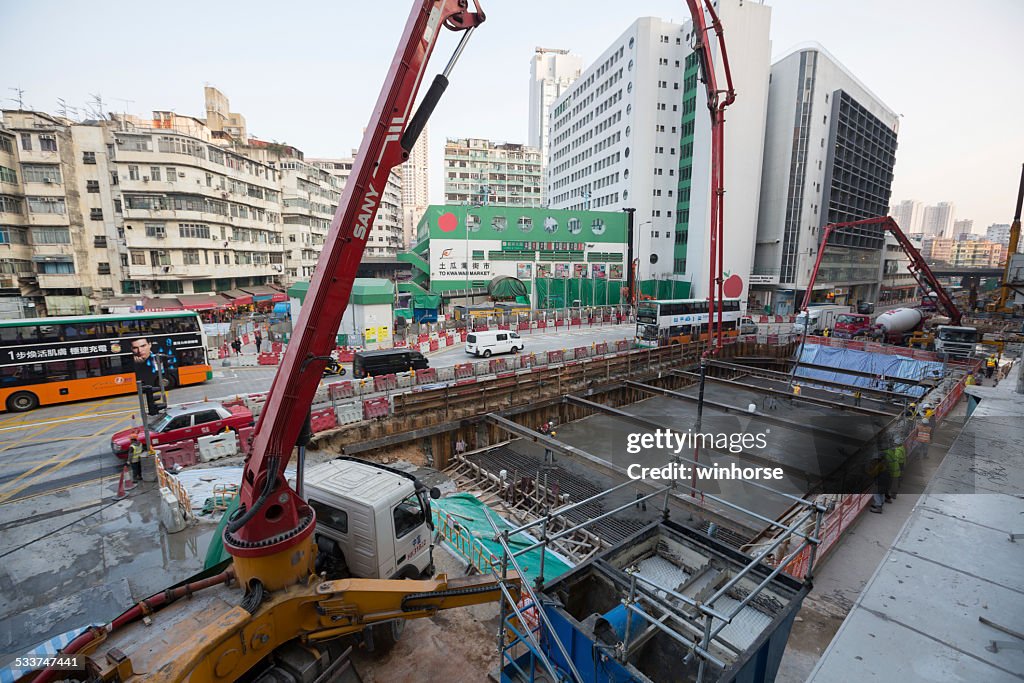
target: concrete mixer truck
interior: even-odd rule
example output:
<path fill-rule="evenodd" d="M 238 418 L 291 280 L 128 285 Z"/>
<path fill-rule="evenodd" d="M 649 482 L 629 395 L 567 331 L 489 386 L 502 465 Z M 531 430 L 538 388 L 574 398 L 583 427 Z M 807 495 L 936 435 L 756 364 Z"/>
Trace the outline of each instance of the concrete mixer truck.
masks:
<path fill-rule="evenodd" d="M 885 335 L 885 340 L 889 343 L 903 345 L 912 335 L 914 331 L 921 330 L 927 318 L 922 310 L 915 308 L 897 308 L 881 313 L 875 320 L 875 324 L 881 327 Z"/>

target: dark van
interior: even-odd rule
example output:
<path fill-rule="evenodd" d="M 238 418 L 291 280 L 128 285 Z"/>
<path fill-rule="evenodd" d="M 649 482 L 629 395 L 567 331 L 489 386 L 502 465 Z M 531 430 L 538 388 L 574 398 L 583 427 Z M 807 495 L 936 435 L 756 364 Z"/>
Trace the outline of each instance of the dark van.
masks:
<path fill-rule="evenodd" d="M 353 359 L 353 376 L 358 379 L 371 376 L 407 372 L 411 369 L 420 370 L 429 368 L 428 360 L 419 351 L 397 348 L 371 351 L 360 351 L 355 353 Z"/>

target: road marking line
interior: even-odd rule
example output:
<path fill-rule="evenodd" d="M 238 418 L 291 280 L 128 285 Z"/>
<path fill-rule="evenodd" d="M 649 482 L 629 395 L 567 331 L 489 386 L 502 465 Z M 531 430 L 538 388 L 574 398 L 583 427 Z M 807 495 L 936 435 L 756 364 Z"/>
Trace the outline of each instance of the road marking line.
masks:
<path fill-rule="evenodd" d="M 125 410 L 102 413 L 79 415 L 64 417 L 44 422 L 32 423 L 29 425 L 21 425 L 9 427 L 0 427 L 0 432 L 9 431 L 15 429 L 34 429 L 48 425 L 56 425 L 74 421 L 99 419 L 100 418 L 122 415 L 139 411 Z M 1 452 L 6 449 L 0 449 Z"/>
<path fill-rule="evenodd" d="M 53 474 L 72 462 L 76 461 L 85 454 L 84 450 L 72 458 L 63 462 L 59 460 L 79 446 L 75 444 L 48 459 L 44 464 L 38 465 L 23 473 L 0 487 L 0 504 L 9 499 L 21 491 L 37 482 L 47 475 Z M 91 436 L 98 437 L 113 427 L 114 427 L 130 418 L 126 417 L 100 429 Z M 52 466 L 38 474 L 31 480 L 16 488 L 17 484 L 48 466 Z"/>

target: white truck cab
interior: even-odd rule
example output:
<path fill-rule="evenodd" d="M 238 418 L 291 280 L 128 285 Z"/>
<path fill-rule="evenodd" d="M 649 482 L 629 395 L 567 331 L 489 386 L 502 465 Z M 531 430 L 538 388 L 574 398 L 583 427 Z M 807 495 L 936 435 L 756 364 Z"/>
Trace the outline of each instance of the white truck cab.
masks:
<path fill-rule="evenodd" d="M 304 478 L 303 496 L 316 513 L 317 573 L 326 571 L 329 579 L 352 577 L 389 579 L 433 577 L 433 524 L 430 508 L 430 497 L 437 498 L 440 494 L 436 488 L 429 491 L 412 474 L 345 456 L 308 468 Z"/>
<path fill-rule="evenodd" d="M 466 353 L 478 356 L 489 357 L 494 354 L 503 353 L 517 353 L 524 348 L 525 343 L 516 331 L 505 330 L 488 330 L 490 331 L 472 332 L 466 336 Z"/>

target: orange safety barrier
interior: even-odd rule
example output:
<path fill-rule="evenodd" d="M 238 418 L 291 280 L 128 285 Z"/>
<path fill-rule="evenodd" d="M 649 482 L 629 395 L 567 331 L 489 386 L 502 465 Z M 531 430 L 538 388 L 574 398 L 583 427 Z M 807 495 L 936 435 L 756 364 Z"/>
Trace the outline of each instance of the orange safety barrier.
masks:
<path fill-rule="evenodd" d="M 333 400 L 348 398 L 352 397 L 354 394 L 354 387 L 351 381 L 346 380 L 346 381 L 335 382 L 328 385 L 329 397 Z"/>
<path fill-rule="evenodd" d="M 589 357 L 588 349 L 585 347 L 578 347 L 574 349 L 574 359 L 583 359 Z"/>
<path fill-rule="evenodd" d="M 503 372 L 507 369 L 505 359 L 491 359 L 489 363 L 489 371 L 492 373 Z"/>
<path fill-rule="evenodd" d="M 374 377 L 374 387 L 376 391 L 389 391 L 397 389 L 397 378 L 395 374 L 388 374 L 386 375 L 378 375 Z"/>
<path fill-rule="evenodd" d="M 439 341 L 437 340 L 430 340 L 429 344 L 429 348 L 431 352 L 440 350 L 439 349 Z"/>
<path fill-rule="evenodd" d="M 596 355 L 604 355 L 608 353 L 608 345 L 606 342 L 602 342 L 595 345 L 594 349 Z"/>
<path fill-rule="evenodd" d="M 561 349 L 557 351 L 551 351 L 547 352 L 547 361 L 550 365 L 550 363 L 560 363 L 564 361 L 564 353 Z"/>
<path fill-rule="evenodd" d="M 316 433 L 327 430 L 337 426 L 337 417 L 334 408 L 325 408 L 310 412 L 312 431 Z"/>
<path fill-rule="evenodd" d="M 388 417 L 390 410 L 390 402 L 388 398 L 384 397 L 363 400 L 363 415 L 364 419 L 376 419 Z"/>
<path fill-rule="evenodd" d="M 438 381 L 437 380 L 436 368 L 427 368 L 416 372 L 415 376 L 416 384 L 419 385 L 431 383 Z"/>
<path fill-rule="evenodd" d="M 154 448 L 165 469 L 172 470 L 178 467 L 188 467 L 197 463 L 196 445 L 194 441 L 189 440 L 161 446 L 158 446 Z"/>
<path fill-rule="evenodd" d="M 456 379 L 462 379 L 472 377 L 474 368 L 473 364 L 469 363 L 454 365 L 454 371 Z"/>
<path fill-rule="evenodd" d="M 280 361 L 280 353 L 260 353 L 257 360 L 259 365 L 278 365 Z"/>

